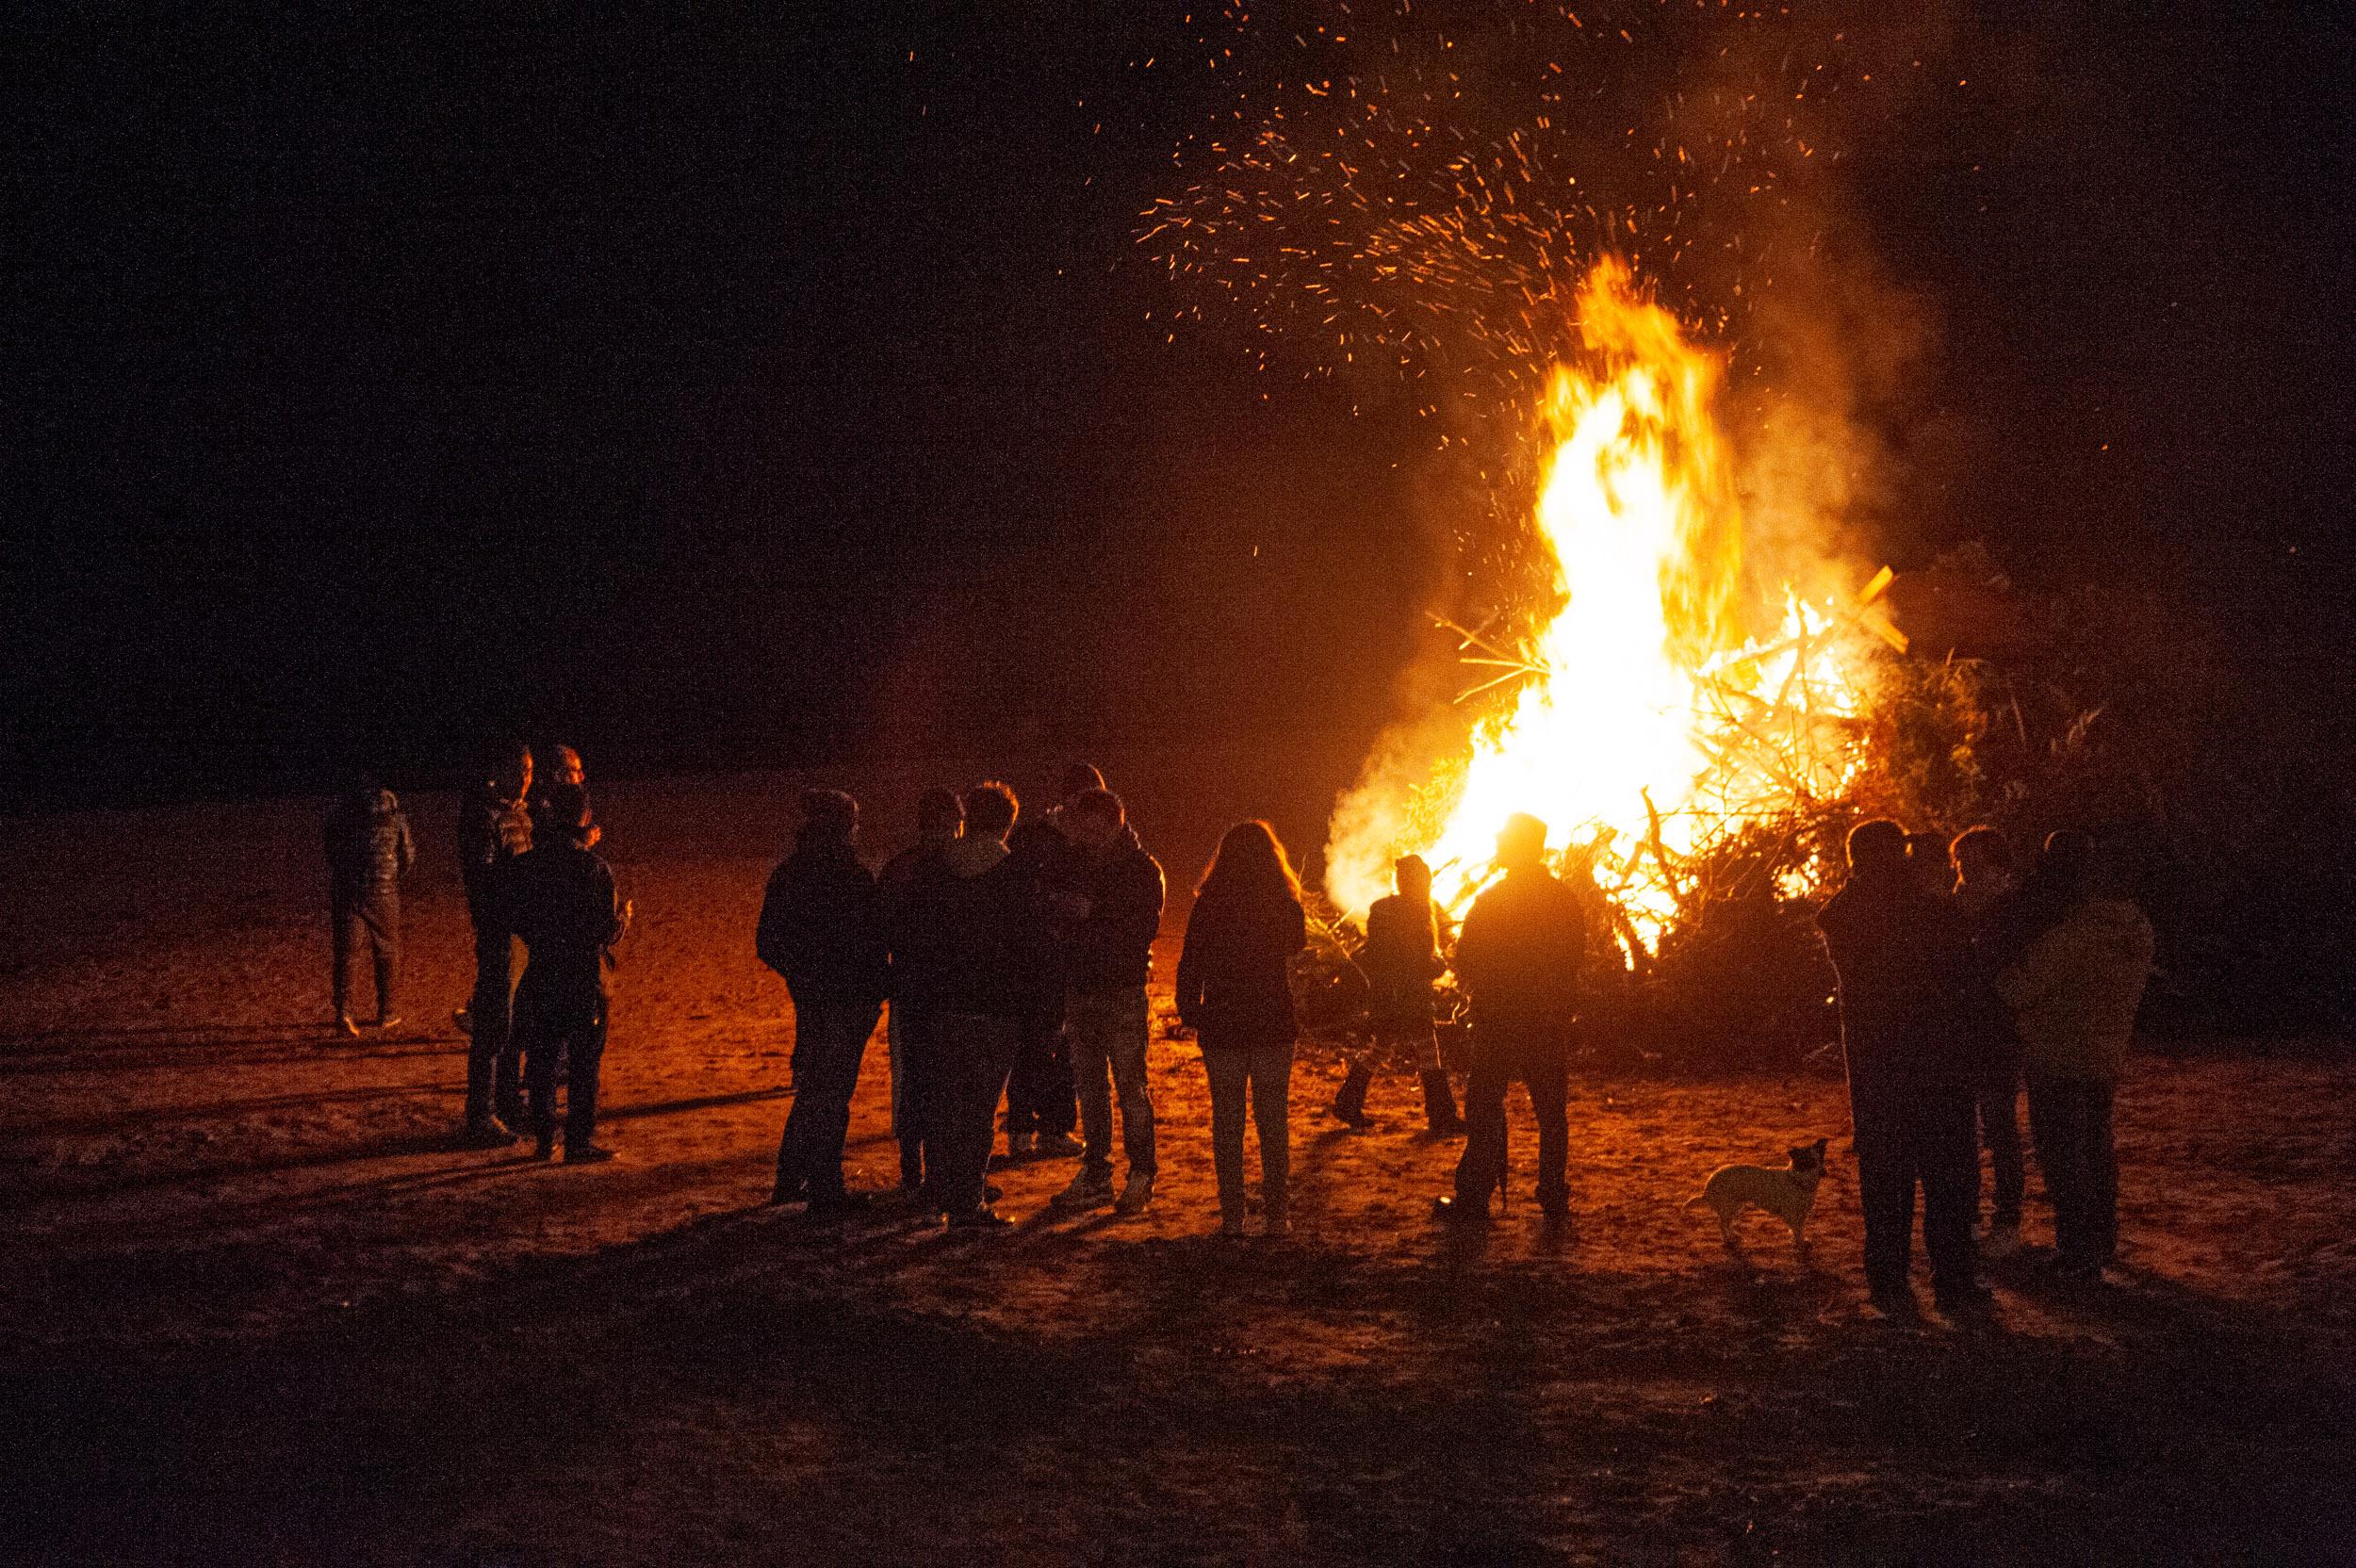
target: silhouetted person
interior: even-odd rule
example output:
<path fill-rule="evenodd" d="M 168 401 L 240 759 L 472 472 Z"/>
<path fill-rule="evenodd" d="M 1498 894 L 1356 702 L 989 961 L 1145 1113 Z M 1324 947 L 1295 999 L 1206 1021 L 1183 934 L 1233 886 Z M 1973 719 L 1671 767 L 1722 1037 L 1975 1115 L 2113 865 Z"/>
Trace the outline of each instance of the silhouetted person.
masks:
<path fill-rule="evenodd" d="M 630 906 L 618 900 L 611 868 L 589 846 L 596 836 L 587 793 L 578 785 L 560 785 L 547 792 L 543 840 L 501 870 L 499 891 L 510 927 L 527 949 L 527 964 L 516 994 L 521 1049 L 528 1063 L 529 1111 L 539 1158 L 551 1157 L 556 1137 L 555 1091 L 560 1066 L 565 1082 L 564 1156 L 566 1163 L 598 1163 L 613 1156 L 594 1141 L 608 1004 L 603 975 L 607 953 L 627 930 Z"/>
<path fill-rule="evenodd" d="M 1939 1302 L 1950 1310 L 1978 1302 L 1972 1227 L 1977 1187 L 1977 1161 L 1966 1010 L 1971 985 L 1969 952 L 1958 914 L 1950 901 L 1930 892 L 1919 867 L 1909 865 L 1906 834 L 1895 822 L 1873 821 L 1856 826 L 1848 838 L 1849 881 L 1817 917 L 1837 973 L 1864 1228 L 1864 1266 L 1870 1295 L 1884 1311 L 1907 1311 L 1913 1304 L 1907 1282 L 1917 1183 L 1922 1189 L 1923 1233 Z"/>
<path fill-rule="evenodd" d="M 397 998 L 401 962 L 401 882 L 415 860 L 410 826 L 394 794 L 367 780 L 332 804 L 325 820 L 324 843 L 329 871 L 333 950 L 332 993 L 338 1026 L 347 1037 L 359 1034 L 351 1008 L 351 963 L 365 939 L 373 960 L 377 1027 L 389 1029 L 401 1022 Z"/>
<path fill-rule="evenodd" d="M 1084 1148 L 1071 1135 L 1078 1122 L 1076 1081 L 1064 1031 L 1065 999 L 1060 985 L 1045 996 L 1037 1011 L 1022 1020 L 1016 1060 L 1007 1089 L 1006 1124 L 1009 1157 L 1077 1155 Z M 1061 802 L 1054 811 L 1022 818 L 1007 838 L 1011 859 L 1039 890 L 1049 912 L 1054 960 L 1060 966 L 1068 960 L 1073 911 L 1084 902 L 1082 853 L 1066 828 L 1064 814 L 1077 795 L 1104 789 L 1102 774 L 1084 761 L 1066 768 L 1061 780 Z"/>
<path fill-rule="evenodd" d="M 855 844 L 859 808 L 853 797 L 832 790 L 806 790 L 800 799 L 803 820 L 793 850 L 776 869 L 768 883 L 755 936 L 758 956 L 785 979 L 794 1009 L 794 1102 L 779 1144 L 772 1202 L 806 1201 L 812 1214 L 843 1208 L 864 1197 L 846 1192 L 842 1168 L 843 1143 L 863 1054 L 882 1009 L 888 952 L 884 916 L 876 881 L 858 858 Z"/>
<path fill-rule="evenodd" d="M 887 862 L 876 877 L 891 959 L 888 980 L 887 1044 L 889 1049 L 892 1134 L 899 1147 L 901 1196 L 911 1202 L 921 1200 L 926 1167 L 923 1115 L 928 1093 L 924 1064 L 917 1060 L 924 1035 L 915 1017 L 924 1005 L 908 925 L 908 895 L 920 871 L 937 859 L 963 833 L 963 805 L 954 791 L 934 787 L 924 792 L 917 805 L 918 841 Z"/>
<path fill-rule="evenodd" d="M 1950 854 L 1956 879 L 1954 904 L 1963 920 L 1972 956 L 1965 1016 L 1967 1048 L 1974 1067 L 1972 1085 L 1981 1139 L 1989 1155 L 1993 1205 L 1985 1250 L 1993 1257 L 2017 1250 L 2025 1189 L 2025 1162 L 2019 1113 L 2022 1068 L 2020 1042 L 2009 1011 L 1996 992 L 1996 976 L 2004 960 L 1998 931 L 2001 903 L 2014 887 L 2010 841 L 1998 830 L 1985 825 L 1971 828 L 1955 839 Z"/>
<path fill-rule="evenodd" d="M 535 755 L 534 786 L 528 807 L 536 832 L 546 825 L 551 792 L 559 786 L 569 785 L 586 787 L 585 769 L 579 751 L 570 745 L 556 744 Z"/>
<path fill-rule="evenodd" d="M 1288 1086 L 1298 1030 L 1289 973 L 1291 960 L 1307 945 L 1301 889 L 1281 844 L 1267 823 L 1252 820 L 1229 828 L 1196 890 L 1177 972 L 1177 1007 L 1182 1022 L 1196 1030 L 1209 1085 L 1213 1147 L 1223 1235 L 1241 1235 L 1245 1227 L 1244 1137 L 1247 1111 L 1258 1132 L 1265 1224 L 1272 1235 L 1287 1230 L 1289 1162 Z"/>
<path fill-rule="evenodd" d="M 1002 784 L 985 781 L 964 796 L 966 833 L 919 870 L 908 891 L 910 954 L 923 999 L 921 1060 L 933 1083 L 924 1116 L 929 1201 L 956 1228 L 994 1228 L 1007 1223 L 988 1202 L 985 1177 L 994 1133 L 994 1115 L 1011 1069 L 1020 1021 L 1053 979 L 1047 961 L 1045 918 L 1032 885 L 1008 862 L 1006 837 L 1018 813 L 1013 793 Z"/>
<path fill-rule="evenodd" d="M 1157 1171 L 1155 1116 L 1147 1071 L 1149 1027 L 1146 985 L 1166 890 L 1161 866 L 1140 844 L 1117 796 L 1096 788 L 1074 796 L 1062 814 L 1077 856 L 1053 903 L 1061 914 L 1065 1032 L 1085 1140 L 1081 1170 L 1055 1201 L 1064 1211 L 1115 1204 L 1123 1215 L 1140 1213 L 1151 1203 Z M 1125 1181 L 1115 1198 L 1111 1154 L 1116 1101 L 1126 1164 Z"/>
<path fill-rule="evenodd" d="M 462 875 L 474 939 L 476 973 L 472 999 L 454 1020 L 470 1037 L 465 1130 L 469 1142 L 487 1148 L 516 1141 L 509 1123 L 521 1120 L 522 1110 L 515 1055 L 510 1047 L 514 979 L 514 937 L 497 893 L 503 867 L 532 848 L 532 820 L 527 803 L 532 780 L 532 757 L 528 748 L 511 747 L 497 752 L 485 777 L 462 802 L 457 839 Z"/>
<path fill-rule="evenodd" d="M 1435 1200 L 1434 1214 L 1458 1221 L 1478 1222 L 1487 1217 L 1489 1195 L 1502 1184 L 1509 1152 L 1504 1100 L 1513 1078 L 1526 1084 L 1540 1136 L 1536 1200 L 1549 1219 L 1567 1217 L 1567 1082 L 1570 1036 L 1584 991 L 1589 959 L 1589 925 L 1578 893 L 1552 875 L 1546 866 L 1546 825 L 1533 816 L 1518 813 L 1508 819 L 1498 837 L 1497 861 L 1504 875 L 1474 903 L 1458 939 L 1454 966 L 1470 1005 L 1473 1063 L 1466 1091 L 1467 1145 L 1456 1169 L 1453 1196 Z"/>
<path fill-rule="evenodd" d="M 1396 893 L 1374 902 L 1366 920 L 1366 939 L 1356 957 L 1367 984 L 1368 1045 L 1356 1055 L 1331 1108 L 1333 1117 L 1352 1126 L 1366 1126 L 1365 1102 L 1375 1070 L 1394 1053 L 1411 1055 L 1418 1068 L 1429 1131 L 1441 1137 L 1461 1135 L 1464 1129 L 1440 1054 L 1434 1023 L 1433 987 L 1447 968 L 1443 953 L 1449 926 L 1448 917 L 1431 896 L 1432 875 L 1427 862 L 1412 854 L 1394 862 Z"/>
<path fill-rule="evenodd" d="M 2113 1102 L 2153 957 L 2154 937 L 2148 920 L 2129 898 L 2119 866 L 2109 858 L 2070 852 L 2053 873 L 2050 891 L 2064 913 L 2036 937 L 1998 981 L 2022 1038 L 2032 1130 L 2055 1218 L 2058 1267 L 2065 1273 L 2094 1276 L 2114 1259 L 2117 1242 L 2117 1168 L 2113 1139 Z"/>

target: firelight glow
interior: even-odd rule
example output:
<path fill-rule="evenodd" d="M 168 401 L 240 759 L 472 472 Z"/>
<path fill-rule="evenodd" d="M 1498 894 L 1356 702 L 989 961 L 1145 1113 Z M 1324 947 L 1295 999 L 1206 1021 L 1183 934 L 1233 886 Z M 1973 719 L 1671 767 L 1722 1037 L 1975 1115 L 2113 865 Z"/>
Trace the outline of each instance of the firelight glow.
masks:
<path fill-rule="evenodd" d="M 1387 890 L 1391 859 L 1413 850 L 1432 862 L 1439 900 L 1459 910 L 1490 873 L 1496 834 L 1511 813 L 1529 810 L 1549 820 L 1555 842 L 1593 852 L 1593 877 L 1625 920 L 1622 935 L 1654 944 L 1677 910 L 1678 865 L 1747 827 L 1774 823 L 1805 803 L 1837 798 L 1857 774 L 1873 635 L 1903 641 L 1868 603 L 1887 573 L 1847 612 L 1779 582 L 1765 606 L 1746 602 L 1761 574 L 1745 571 L 1743 528 L 1731 455 L 1713 414 L 1723 358 L 1688 339 L 1677 318 L 1639 290 L 1625 262 L 1607 256 L 1589 272 L 1579 296 L 1582 363 L 1555 369 L 1543 414 L 1552 452 L 1540 485 L 1535 519 L 1552 563 L 1562 608 L 1508 660 L 1519 690 L 1474 730 L 1468 753 L 1450 758 L 1379 757 L 1334 812 L 1328 853 L 1327 891 L 1345 911 L 1359 912 Z M 1748 641 L 1744 626 L 1777 625 L 1772 636 Z"/>

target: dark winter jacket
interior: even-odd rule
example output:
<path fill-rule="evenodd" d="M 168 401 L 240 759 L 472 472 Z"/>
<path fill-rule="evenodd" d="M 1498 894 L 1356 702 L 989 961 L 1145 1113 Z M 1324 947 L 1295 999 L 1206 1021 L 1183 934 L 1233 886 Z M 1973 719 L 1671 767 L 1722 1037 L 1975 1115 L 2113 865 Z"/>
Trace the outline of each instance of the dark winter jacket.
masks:
<path fill-rule="evenodd" d="M 342 797 L 330 808 L 325 820 L 324 845 L 330 871 L 331 902 L 338 908 L 380 906 L 397 902 L 400 883 L 414 862 L 414 845 L 406 819 L 391 791 L 375 791 L 363 795 Z"/>
<path fill-rule="evenodd" d="M 497 907 L 510 929 L 526 943 L 528 963 L 518 988 L 519 1004 L 551 1027 L 565 1028 L 594 1018 L 603 999 L 602 958 L 605 950 L 622 937 L 624 926 L 613 874 L 607 863 L 592 851 L 564 839 L 537 847 L 513 858 L 498 872 Z"/>
<path fill-rule="evenodd" d="M 1085 903 L 1085 912 L 1070 920 L 1062 928 L 1065 984 L 1072 993 L 1088 994 L 1143 987 L 1149 978 L 1152 945 L 1158 932 L 1165 896 L 1164 872 L 1154 858 L 1142 848 L 1133 829 L 1124 825 L 1119 837 L 1100 854 L 1082 851 L 1073 865 L 1073 890 Z"/>
<path fill-rule="evenodd" d="M 885 993 L 887 952 L 883 909 L 877 884 L 845 839 L 806 832 L 769 879 L 757 927 L 756 947 L 760 959 L 785 978 L 796 1007 L 839 1003 L 864 1004 L 879 1002 Z"/>
<path fill-rule="evenodd" d="M 486 786 L 474 791 L 462 804 L 457 835 L 461 872 L 470 915 L 480 923 L 483 914 L 492 907 L 499 867 L 532 848 L 532 821 L 526 801 L 507 798 Z"/>
<path fill-rule="evenodd" d="M 1413 900 L 1398 893 L 1376 901 L 1367 913 L 1365 942 L 1356 960 L 1368 982 L 1368 1010 L 1377 1026 L 1426 1026 L 1432 1021 L 1432 987 L 1446 969 L 1438 947 L 1444 918 L 1432 899 Z"/>
<path fill-rule="evenodd" d="M 1305 914 L 1299 900 L 1285 894 L 1257 897 L 1216 893 L 1198 898 L 1188 919 L 1177 973 L 1177 1005 L 1182 1022 L 1195 1029 L 1204 1051 L 1291 1043 L 1299 1035 L 1289 975 L 1289 961 L 1306 946 Z"/>
<path fill-rule="evenodd" d="M 892 938 L 894 1001 L 944 1012 L 1016 1020 L 1038 1012 L 1055 992 L 1045 910 L 1035 886 L 996 840 L 968 837 L 915 861 Z"/>
<path fill-rule="evenodd" d="M 1951 900 L 1929 893 L 1902 872 L 1881 876 L 1854 876 L 1817 917 L 1838 976 L 1844 1053 L 1853 1093 L 1952 1086 L 1969 1082 L 1974 1065 L 1966 1042 L 1973 982 L 1967 929 Z"/>
<path fill-rule="evenodd" d="M 1576 891 L 1541 868 L 1516 869 L 1479 897 L 1465 920 L 1455 955 L 1455 970 L 1468 998 L 1475 1029 L 1543 1037 L 1567 1037 L 1585 993 L 1590 947 L 1587 916 Z"/>

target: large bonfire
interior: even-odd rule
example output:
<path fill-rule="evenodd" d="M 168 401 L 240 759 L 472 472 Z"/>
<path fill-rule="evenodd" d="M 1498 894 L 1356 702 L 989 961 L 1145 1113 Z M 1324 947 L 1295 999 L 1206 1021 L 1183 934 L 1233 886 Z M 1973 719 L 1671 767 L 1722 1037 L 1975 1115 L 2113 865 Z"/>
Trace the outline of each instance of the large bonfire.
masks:
<path fill-rule="evenodd" d="M 1553 577 L 1551 616 L 1513 636 L 1464 636 L 1468 666 L 1488 677 L 1466 699 L 1488 706 L 1456 755 L 1416 756 L 1394 743 L 1335 808 L 1328 851 L 1327 891 L 1344 911 L 1362 911 L 1387 889 L 1391 859 L 1412 850 L 1432 863 L 1440 900 L 1460 908 L 1490 874 L 1496 834 L 1509 814 L 1528 810 L 1549 820 L 1568 870 L 1592 880 L 1612 906 L 1624 957 L 1637 963 L 1678 920 L 1693 873 L 1714 854 L 1818 817 L 1857 781 L 1865 760 L 1864 714 L 1876 641 L 1903 642 L 1873 604 L 1886 572 L 1851 596 L 1808 595 L 1773 562 L 1747 559 L 1734 459 L 1716 416 L 1723 360 L 1639 288 L 1625 263 L 1608 256 L 1591 269 L 1578 298 L 1582 355 L 1554 371 L 1539 422 L 1549 449 L 1539 485 L 1535 522 Z"/>

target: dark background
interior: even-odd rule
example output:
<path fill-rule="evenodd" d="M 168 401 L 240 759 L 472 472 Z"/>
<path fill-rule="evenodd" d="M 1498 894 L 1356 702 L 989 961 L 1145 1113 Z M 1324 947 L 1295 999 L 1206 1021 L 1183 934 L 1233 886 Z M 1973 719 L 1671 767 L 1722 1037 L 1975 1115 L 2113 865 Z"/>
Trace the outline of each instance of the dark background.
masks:
<path fill-rule="evenodd" d="M 317 788 L 356 757 L 408 783 L 449 781 L 497 733 L 575 738 L 601 773 L 826 761 L 906 749 L 1123 747 L 1144 737 L 1246 739 L 1342 776 L 1393 711 L 1450 546 L 1426 480 L 1432 433 L 1378 388 L 1267 380 L 1218 324 L 1166 341 L 1167 286 L 1131 243 L 1141 206 L 1173 188 L 1171 147 L 1233 106 L 1234 84 L 1206 70 L 1138 72 L 1140 55 L 1184 56 L 1183 6 L 859 8 L 780 30 L 41 27 L 17 31 L 7 410 L 7 716 L 0 790 L 21 808 Z M 2284 766 L 2335 766 L 2345 746 L 2349 409 L 2349 22 L 2162 9 L 2134 25 L 2027 8 L 1960 14 L 1987 77 L 1858 155 L 1849 193 L 1882 270 L 1938 314 L 1914 407 L 1954 451 L 1882 524 L 1877 552 L 1906 567 L 1976 537 L 2028 592 L 2128 580 L 2148 589 L 2212 656 L 2247 674 L 2253 709 L 2321 720 L 2230 743 L 2294 748 Z"/>

